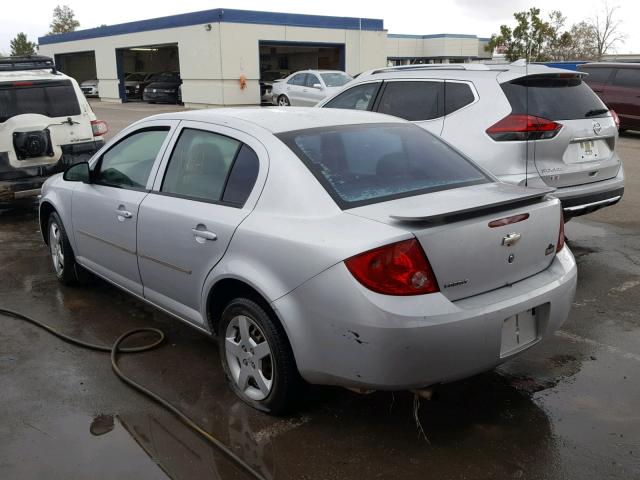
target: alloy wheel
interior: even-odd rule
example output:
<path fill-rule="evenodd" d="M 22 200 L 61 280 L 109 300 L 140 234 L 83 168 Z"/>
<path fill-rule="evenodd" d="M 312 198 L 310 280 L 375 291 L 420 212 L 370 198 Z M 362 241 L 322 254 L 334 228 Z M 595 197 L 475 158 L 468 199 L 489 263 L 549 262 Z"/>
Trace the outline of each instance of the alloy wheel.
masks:
<path fill-rule="evenodd" d="M 60 278 L 64 272 L 64 252 L 61 235 L 61 231 L 59 226 L 56 222 L 52 222 L 50 226 L 49 237 L 49 243 L 51 256 L 55 272 Z"/>
<path fill-rule="evenodd" d="M 229 323 L 226 330 L 224 346 L 227 362 L 232 379 L 241 393 L 252 400 L 261 401 L 268 397 L 273 387 L 275 374 L 274 365 L 271 349 L 263 332 L 254 320 L 245 315 L 236 315 Z"/>

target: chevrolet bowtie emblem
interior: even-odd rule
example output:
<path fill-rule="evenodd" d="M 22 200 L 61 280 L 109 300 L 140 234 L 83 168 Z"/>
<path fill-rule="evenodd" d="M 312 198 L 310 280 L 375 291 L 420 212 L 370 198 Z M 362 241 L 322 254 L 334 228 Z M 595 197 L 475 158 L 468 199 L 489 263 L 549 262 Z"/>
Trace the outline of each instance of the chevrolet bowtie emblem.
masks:
<path fill-rule="evenodd" d="M 521 238 L 521 234 L 517 233 L 513 232 L 515 233 L 510 233 L 502 238 L 502 245 L 508 247 L 512 246 L 517 243 L 520 239 Z"/>

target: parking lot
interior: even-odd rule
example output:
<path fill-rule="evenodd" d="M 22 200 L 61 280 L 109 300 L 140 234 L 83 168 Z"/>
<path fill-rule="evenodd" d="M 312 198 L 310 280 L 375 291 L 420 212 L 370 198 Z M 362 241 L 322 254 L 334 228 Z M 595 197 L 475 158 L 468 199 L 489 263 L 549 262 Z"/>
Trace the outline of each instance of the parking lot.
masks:
<path fill-rule="evenodd" d="M 166 332 L 169 340 L 157 351 L 122 358 L 121 365 L 127 373 L 178 407 L 220 439 L 268 479 L 417 478 L 458 479 L 520 478 L 533 479 L 640 479 L 640 197 L 640 132 L 621 135 L 618 150 L 626 165 L 626 194 L 620 204 L 567 223 L 566 234 L 579 266 L 578 288 L 570 318 L 554 336 L 494 371 L 464 381 L 438 387 L 432 400 L 422 400 L 415 411 L 414 396 L 407 392 L 360 395 L 336 388 L 313 388 L 298 413 L 284 418 L 267 417 L 238 401 L 226 386 L 215 342 L 101 281 L 86 287 L 65 288 L 55 279 L 47 249 L 40 235 L 35 205 L 0 213 L 0 306 L 22 312 L 47 322 L 74 336 L 109 344 L 123 332 L 135 327 L 154 326 Z M 163 409 L 129 388 L 113 375 L 108 355 L 75 348 L 26 323 L 0 316 L 0 479 L 42 478 L 231 479 L 247 478 L 234 464 Z M 92 103 L 96 115 L 110 125 L 109 137 L 135 120 L 155 113 L 183 109 L 135 103 L 125 105 Z"/>

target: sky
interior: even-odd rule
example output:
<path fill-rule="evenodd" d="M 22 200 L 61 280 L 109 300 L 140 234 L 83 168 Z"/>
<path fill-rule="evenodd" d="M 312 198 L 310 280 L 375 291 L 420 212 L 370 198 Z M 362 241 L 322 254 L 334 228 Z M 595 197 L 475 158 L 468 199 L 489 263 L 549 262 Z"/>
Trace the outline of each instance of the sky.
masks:
<path fill-rule="evenodd" d="M 514 24 L 513 13 L 537 6 L 545 16 L 555 8 L 559 8 L 567 18 L 567 25 L 592 17 L 604 4 L 604 0 L 512 0 L 508 1 L 502 0 L 395 0 L 391 1 L 351 0 L 245 0 L 241 2 L 229 0 L 188 0 L 161 2 L 122 0 L 94 1 L 80 0 L 36 0 L 20 1 L 4 0 L 0 22 L 0 53 L 9 53 L 9 41 L 19 32 L 25 32 L 30 40 L 37 42 L 37 38 L 48 31 L 54 7 L 60 3 L 70 6 L 81 25 L 79 29 L 107 25 L 214 8 L 229 8 L 309 14 L 359 17 L 383 19 L 385 28 L 392 34 L 434 34 L 441 33 L 474 34 L 480 37 L 488 37 L 493 33 L 497 33 L 501 24 Z M 636 0 L 608 0 L 610 6 L 619 6 L 618 17 L 622 22 L 621 29 L 627 36 L 624 43 L 617 46 L 616 53 L 640 53 L 640 2 Z"/>

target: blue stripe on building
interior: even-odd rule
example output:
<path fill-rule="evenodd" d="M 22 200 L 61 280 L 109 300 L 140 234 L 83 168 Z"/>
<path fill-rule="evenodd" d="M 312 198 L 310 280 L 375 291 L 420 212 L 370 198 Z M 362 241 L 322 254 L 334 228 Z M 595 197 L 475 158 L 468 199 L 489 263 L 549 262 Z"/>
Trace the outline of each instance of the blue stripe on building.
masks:
<path fill-rule="evenodd" d="M 38 42 L 42 45 L 135 33 L 139 32 L 157 30 L 220 22 L 275 25 L 337 29 L 356 30 L 384 31 L 383 20 L 377 19 L 345 17 L 339 17 L 256 11 L 229 9 L 215 9 L 150 19 L 47 36 L 39 37 Z"/>

